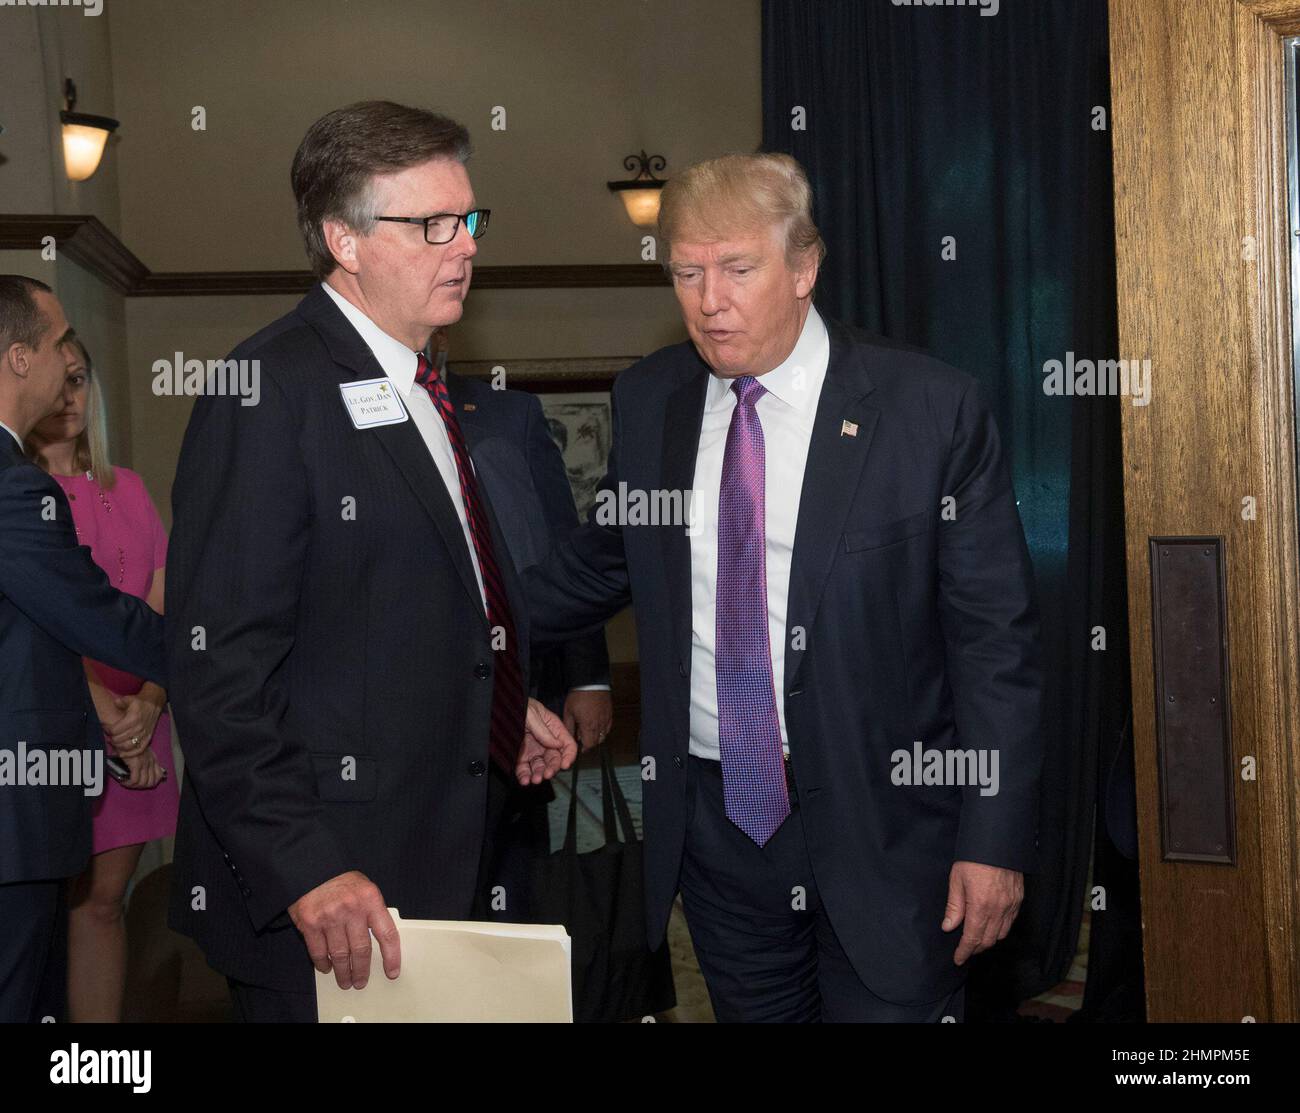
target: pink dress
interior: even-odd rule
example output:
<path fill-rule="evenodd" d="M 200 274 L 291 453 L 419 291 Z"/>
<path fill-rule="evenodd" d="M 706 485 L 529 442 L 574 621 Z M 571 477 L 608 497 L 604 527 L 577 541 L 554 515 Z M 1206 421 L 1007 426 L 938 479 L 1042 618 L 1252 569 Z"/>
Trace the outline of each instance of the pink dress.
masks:
<path fill-rule="evenodd" d="M 54 477 L 69 498 L 74 524 L 81 543 L 90 547 L 92 556 L 116 589 L 144 599 L 148 594 L 155 569 L 165 567 L 167 544 L 166 532 L 140 476 L 127 468 L 115 467 L 116 484 L 109 492 L 85 474 Z M 106 775 L 105 789 L 94 805 L 92 853 L 145 842 L 175 833 L 179 799 L 177 780 L 173 766 L 170 719 L 165 709 L 157 723 L 150 743 L 154 756 L 167 771 L 167 777 L 151 790 L 128 790 Z M 142 679 L 97 662 L 91 662 L 100 681 L 114 695 L 124 696 L 136 694 L 142 686 Z"/>

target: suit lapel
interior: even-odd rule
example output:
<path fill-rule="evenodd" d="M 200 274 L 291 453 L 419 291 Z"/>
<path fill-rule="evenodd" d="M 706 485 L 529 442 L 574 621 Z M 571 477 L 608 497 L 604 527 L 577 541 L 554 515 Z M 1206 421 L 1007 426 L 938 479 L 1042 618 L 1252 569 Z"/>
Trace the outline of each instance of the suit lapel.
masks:
<path fill-rule="evenodd" d="M 670 394 L 666 402 L 663 431 L 661 476 L 664 491 L 690 491 L 693 482 L 702 418 L 710 375 L 707 367 L 695 357 L 699 368 Z M 681 525 L 660 526 L 674 640 L 679 667 L 689 670 L 692 639 L 690 537 Z"/>
<path fill-rule="evenodd" d="M 375 437 L 386 451 L 437 528 L 461 581 L 479 613 L 483 612 L 482 600 L 463 528 L 441 475 L 413 419 L 397 424 L 381 426 L 366 431 L 365 435 Z M 336 363 L 349 374 L 340 375 L 339 382 L 382 378 L 385 374 L 370 349 L 321 287 L 316 285 L 299 306 L 299 312 L 321 335 Z"/>
<path fill-rule="evenodd" d="M 874 388 L 848 333 L 841 324 L 827 319 L 831 347 L 827 373 L 820 396 L 805 469 L 792 558 L 787 611 L 787 632 L 799 627 L 808 632 L 813 625 L 829 571 L 866 464 L 880 411 L 866 404 L 865 399 Z M 785 674 L 787 691 L 798 678 L 806 637 L 793 644 L 787 634 Z"/>
<path fill-rule="evenodd" d="M 458 515 L 441 475 L 412 419 L 400 424 L 383 426 L 372 431 L 386 450 L 437 527 L 463 585 L 486 624 L 482 600 L 470 555 L 468 543 Z"/>

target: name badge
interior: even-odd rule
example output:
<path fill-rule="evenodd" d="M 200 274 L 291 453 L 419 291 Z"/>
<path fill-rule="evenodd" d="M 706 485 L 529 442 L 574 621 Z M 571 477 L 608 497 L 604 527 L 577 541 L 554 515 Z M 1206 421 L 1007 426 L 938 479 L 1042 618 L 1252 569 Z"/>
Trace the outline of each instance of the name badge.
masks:
<path fill-rule="evenodd" d="M 344 404 L 355 428 L 364 429 L 400 423 L 409 420 L 409 415 L 398 393 L 388 378 L 381 378 L 369 381 L 341 383 L 339 387 Z"/>

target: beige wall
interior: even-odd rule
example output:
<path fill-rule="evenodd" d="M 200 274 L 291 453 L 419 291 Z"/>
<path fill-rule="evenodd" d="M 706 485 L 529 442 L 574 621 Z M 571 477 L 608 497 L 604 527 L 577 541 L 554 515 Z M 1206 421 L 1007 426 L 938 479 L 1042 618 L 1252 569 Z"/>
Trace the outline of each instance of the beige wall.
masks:
<path fill-rule="evenodd" d="M 4 76 L 0 83 L 0 122 L 6 129 L 0 137 L 0 209 L 17 212 L 38 212 L 52 210 L 54 203 L 52 144 L 55 137 L 50 115 L 60 107 L 47 97 L 44 63 L 41 46 L 41 21 L 36 9 L 0 9 L 0 62 Z"/>
<path fill-rule="evenodd" d="M 123 122 L 118 152 L 125 240 L 148 266 L 162 270 L 302 267 L 288 182 L 291 158 L 307 126 L 322 113 L 355 100 L 382 97 L 438 109 L 467 124 L 477 147 L 471 168 L 479 203 L 493 209 L 492 228 L 479 256 L 480 264 L 639 263 L 640 237 L 604 183 L 626 176 L 620 160 L 641 147 L 668 158 L 668 172 L 711 154 L 757 146 L 760 136 L 759 0 L 387 0 L 380 4 L 315 0 L 305 21 L 303 4 L 240 0 L 206 4 L 173 0 L 108 0 L 118 110 Z M 192 130 L 191 109 L 206 108 L 207 131 Z M 506 130 L 490 129 L 494 107 L 506 108 Z"/>
<path fill-rule="evenodd" d="M 120 230 L 118 186 L 114 156 L 119 140 L 111 138 L 101 170 L 86 183 L 69 182 L 64 169 L 58 113 L 63 106 L 62 90 L 64 77 L 72 77 L 78 92 L 77 111 L 115 117 L 109 23 L 105 13 L 92 18 L 73 8 L 33 8 L 25 7 L 0 7 L 0 121 L 6 128 L 0 139 L 0 212 L 22 213 L 96 214 L 114 232 Z"/>
<path fill-rule="evenodd" d="M 71 77 L 77 86 L 79 111 L 114 116 L 112 68 L 108 21 L 103 14 L 91 18 L 74 8 L 2 7 L 0 11 L 0 119 L 6 130 L 0 137 L 0 213 L 96 214 L 114 232 L 120 230 L 118 186 L 112 139 L 99 172 L 86 183 L 69 182 L 64 167 L 58 114 L 62 106 L 63 77 Z M 109 415 L 110 452 L 115 460 L 131 463 L 132 453 L 129 389 L 122 372 L 128 360 L 124 297 L 81 267 L 63 257 L 56 240 L 53 261 L 38 251 L 0 252 L 0 273 L 25 273 L 48 283 L 61 299 L 69 320 L 82 336 L 100 369 Z"/>
<path fill-rule="evenodd" d="M 142 475 L 167 525 L 171 523 L 170 493 L 176 463 L 194 399 L 153 395 L 153 361 L 172 358 L 179 350 L 185 358 L 212 359 L 224 357 L 236 344 L 294 306 L 298 297 L 248 297 L 209 298 L 126 298 L 128 360 L 123 372 L 128 381 L 133 438 L 133 465 Z"/>

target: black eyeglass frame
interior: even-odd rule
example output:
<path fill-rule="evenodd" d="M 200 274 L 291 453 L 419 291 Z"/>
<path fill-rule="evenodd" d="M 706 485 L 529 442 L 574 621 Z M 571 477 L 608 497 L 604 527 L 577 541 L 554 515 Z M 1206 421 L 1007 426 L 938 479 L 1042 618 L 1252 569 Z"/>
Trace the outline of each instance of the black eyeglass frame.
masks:
<path fill-rule="evenodd" d="M 476 230 L 471 233 L 473 239 L 481 238 L 489 224 L 491 209 L 474 209 L 464 214 L 452 213 L 436 213 L 426 217 L 411 217 L 377 216 L 373 218 L 378 221 L 423 225 L 425 242 L 430 245 L 443 245 L 455 239 L 462 223 L 466 223 L 469 217 L 475 215 L 479 217 Z M 435 241 L 430 238 L 430 222 L 446 217 L 455 217 L 457 222 L 454 226 L 451 234 L 447 239 Z"/>

